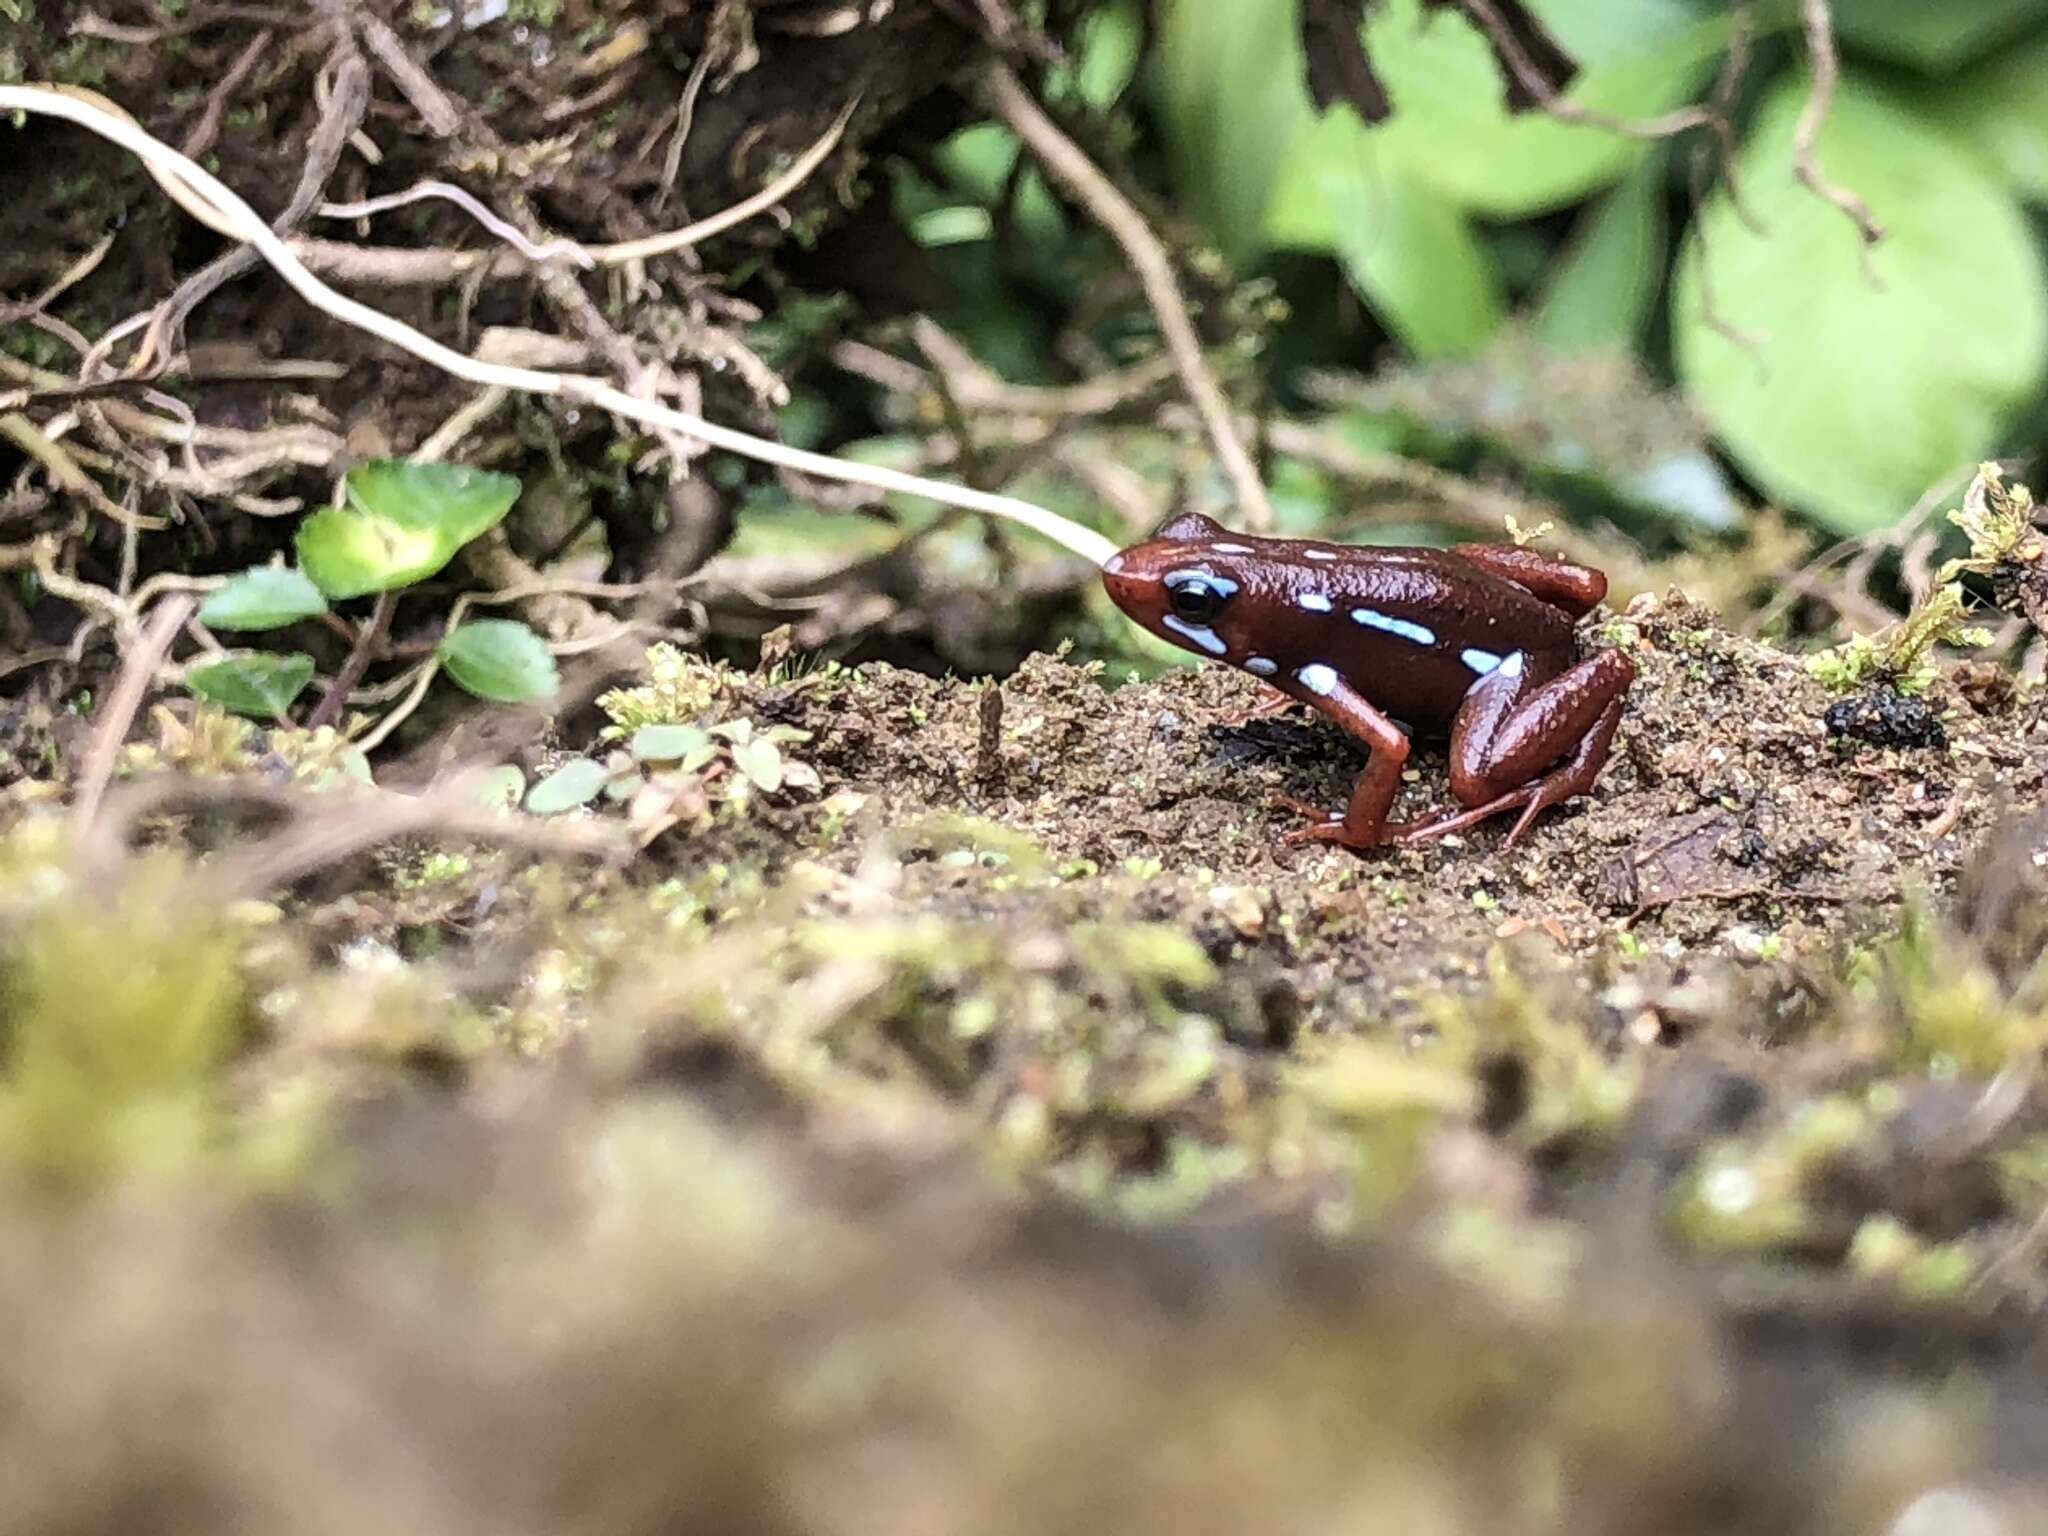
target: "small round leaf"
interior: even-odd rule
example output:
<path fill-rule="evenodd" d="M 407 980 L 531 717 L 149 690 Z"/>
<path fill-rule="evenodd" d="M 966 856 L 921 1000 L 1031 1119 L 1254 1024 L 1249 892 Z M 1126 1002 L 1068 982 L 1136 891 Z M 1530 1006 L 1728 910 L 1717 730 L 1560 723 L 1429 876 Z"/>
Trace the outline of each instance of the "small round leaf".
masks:
<path fill-rule="evenodd" d="M 227 631 L 259 631 L 276 629 L 329 611 L 321 590 L 298 569 L 264 566 L 242 572 L 208 595 L 198 612 L 199 621 L 212 628 Z"/>
<path fill-rule="evenodd" d="M 590 758 L 576 758 L 568 761 L 537 783 L 527 795 L 525 805 L 529 813 L 542 816 L 557 815 L 588 804 L 603 792 L 610 774 L 605 765 Z"/>
<path fill-rule="evenodd" d="M 759 737 L 734 745 L 733 756 L 735 765 L 745 777 L 761 790 L 772 793 L 782 787 L 785 775 L 784 763 L 779 748 L 772 742 Z"/>
<path fill-rule="evenodd" d="M 301 653 L 284 654 L 254 652 L 231 655 L 188 671 L 185 682 L 196 693 L 237 714 L 271 720 L 282 719 L 294 700 L 310 684 L 316 667 L 312 657 Z"/>
<path fill-rule="evenodd" d="M 444 637 L 438 649 L 439 659 L 452 678 L 469 693 L 491 701 L 509 703 L 535 702 L 553 694 L 560 683 L 557 668 L 544 642 L 525 624 L 509 620 L 482 620 L 461 625 Z"/>
<path fill-rule="evenodd" d="M 648 763 L 671 763 L 681 761 L 712 746 L 712 739 L 707 731 L 694 725 L 673 724 L 645 726 L 634 732 L 627 749 L 636 761 Z"/>
<path fill-rule="evenodd" d="M 516 765 L 504 764 L 492 768 L 477 776 L 473 783 L 472 792 L 477 803 L 491 809 L 501 809 L 519 806 L 528 790 L 524 773 Z"/>

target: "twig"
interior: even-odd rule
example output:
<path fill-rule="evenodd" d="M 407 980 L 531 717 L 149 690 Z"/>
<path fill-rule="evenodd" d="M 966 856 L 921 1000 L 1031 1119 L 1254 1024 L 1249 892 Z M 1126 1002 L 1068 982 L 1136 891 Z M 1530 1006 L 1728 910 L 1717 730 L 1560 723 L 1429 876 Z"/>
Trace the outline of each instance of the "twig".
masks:
<path fill-rule="evenodd" d="M 1105 415 L 1143 402 L 1174 375 L 1173 359 L 1157 355 L 1125 368 L 1063 386 L 1012 385 L 985 367 L 956 339 L 927 317 L 912 321 L 911 337 L 936 367 L 944 371 L 960 404 L 974 409 L 1067 419 Z"/>
<path fill-rule="evenodd" d="M 42 465 L 58 488 L 85 500 L 96 510 L 118 523 L 135 525 L 155 530 L 168 526 L 162 519 L 140 517 L 114 502 L 77 463 L 66 448 L 18 412 L 0 413 L 0 439 L 9 442 Z"/>
<path fill-rule="evenodd" d="M 1830 181 L 1818 166 L 1817 141 L 1833 101 L 1840 73 L 1829 0 L 1801 0 L 1801 17 L 1813 74 L 1812 86 L 1797 125 L 1794 142 L 1794 168 L 1799 180 L 1818 197 L 1838 209 L 1854 223 L 1862 239 L 1865 275 L 1875 286 L 1878 281 L 1868 250 L 1884 239 L 1885 231 L 1865 202 L 1855 193 Z"/>
<path fill-rule="evenodd" d="M 858 96 L 847 103 L 823 135 L 786 170 L 755 193 L 728 208 L 682 228 L 626 242 L 589 248 L 594 259 L 606 265 L 646 259 L 698 244 L 776 205 L 805 181 L 832 152 L 837 145 L 859 103 Z"/>
<path fill-rule="evenodd" d="M 1627 137 L 1650 140 L 1674 137 L 1698 127 L 1708 126 L 1713 119 L 1708 109 L 1696 106 L 1679 109 L 1647 121 L 1627 119 L 1584 106 L 1556 92 L 1546 74 L 1529 55 L 1515 31 L 1490 0 L 1461 0 L 1461 7 L 1479 27 L 1520 88 L 1548 114 L 1561 121 L 1598 128 Z"/>
<path fill-rule="evenodd" d="M 103 869 L 117 860 L 134 827 L 147 818 L 188 809 L 246 807 L 286 819 L 286 828 L 243 853 L 222 859 L 200 875 L 192 900 L 212 906 L 263 895 L 379 844 L 407 837 L 431 837 L 500 844 L 531 852 L 622 862 L 631 855 L 631 844 L 619 829 L 600 824 L 553 821 L 507 814 L 479 804 L 460 784 L 414 796 L 376 790 L 315 792 L 234 779 L 164 775 L 137 783 L 112 796 L 81 852 L 87 867 Z"/>
<path fill-rule="evenodd" d="M 181 594 L 166 599 L 154 612 L 138 643 L 127 650 L 113 688 L 102 703 L 77 787 L 73 811 L 74 827 L 81 836 L 91 828 L 117 761 L 118 754 L 159 664 L 196 605 L 192 596 Z"/>
<path fill-rule="evenodd" d="M 439 671 L 439 661 L 437 653 L 422 662 L 411 688 L 399 705 L 382 717 L 375 726 L 356 741 L 355 746 L 366 755 L 375 751 L 419 708 Z M 451 614 L 450 629 L 454 625 Z"/>
<path fill-rule="evenodd" d="M 1021 524 L 1100 566 L 1116 549 L 1104 536 L 1019 498 L 975 490 L 779 444 L 625 392 L 598 379 L 478 362 L 392 317 L 332 289 L 310 271 L 244 200 L 198 164 L 180 155 L 121 114 L 44 86 L 0 86 L 0 113 L 16 111 L 59 118 L 92 131 L 145 160 L 166 182 L 180 185 L 189 200 L 210 205 L 211 217 L 257 251 L 304 300 L 341 322 L 387 342 L 447 373 L 470 382 L 588 405 L 659 430 L 684 434 L 726 451 L 823 479 L 865 485 L 885 492 L 926 498 Z"/>
<path fill-rule="evenodd" d="M 394 593 L 387 591 L 379 594 L 370 617 L 356 636 L 354 643 L 328 690 L 306 721 L 308 731 L 337 724 L 352 691 L 361 681 L 381 640 L 388 628 L 396 600 Z"/>
<path fill-rule="evenodd" d="M 0 324 L 8 324 L 39 315 L 67 291 L 95 271 L 114 244 L 115 236 L 110 233 L 71 265 L 47 288 L 33 299 L 19 303 L 0 303 Z"/>
<path fill-rule="evenodd" d="M 1211 441 L 1235 489 L 1243 519 L 1251 529 L 1269 529 L 1275 524 L 1268 494 L 1233 421 L 1231 411 L 1205 361 L 1170 260 L 1160 241 L 1133 205 L 1044 112 L 1005 65 L 993 64 L 985 77 L 995 111 L 1039 159 L 1054 179 L 1064 184 L 1121 247 L 1134 268 L 1166 344 Z"/>
<path fill-rule="evenodd" d="M 483 205 L 463 188 L 448 182 L 428 179 L 402 191 L 348 203 L 323 203 L 317 211 L 322 217 L 336 219 L 365 218 L 377 213 L 429 199 L 446 200 L 461 208 L 494 236 L 517 249 L 525 258 L 536 263 L 559 259 L 587 269 L 595 264 L 591 256 L 577 242 L 561 238 L 542 245 L 529 241 L 523 233 Z"/>
<path fill-rule="evenodd" d="M 494 386 L 481 392 L 452 414 L 427 438 L 415 449 L 411 457 L 416 462 L 436 462 L 444 459 L 461 441 L 498 411 L 510 397 L 505 389 Z"/>
<path fill-rule="evenodd" d="M 696 103 L 718 49 L 714 46 L 713 35 L 716 25 L 715 21 L 707 26 L 705 41 L 692 67 L 678 100 L 675 127 L 664 159 L 659 189 L 654 200 L 655 212 L 663 211 L 679 177 L 683 152 L 693 127 Z"/>
<path fill-rule="evenodd" d="M 270 46 L 275 33 L 266 28 L 256 33 L 210 93 L 201 116 L 181 145 L 182 152 L 194 158 L 203 155 L 213 146 L 228 101 L 252 72 Z"/>
<path fill-rule="evenodd" d="M 354 281 L 390 286 L 429 285 L 481 268 L 490 277 L 512 277 L 527 271 L 530 263 L 565 255 L 579 265 L 621 265 L 683 250 L 709 239 L 779 204 L 817 169 L 837 146 L 859 102 L 849 102 L 830 126 L 792 165 L 756 192 L 720 212 L 677 229 L 623 242 L 591 246 L 558 239 L 537 247 L 516 231 L 506 235 L 502 222 L 469 199 L 461 205 L 515 249 L 484 251 L 432 248 L 367 247 L 308 239 L 294 240 L 293 249 L 308 266 Z M 447 188 L 445 183 L 431 183 L 366 204 L 335 205 L 335 216 L 350 216 L 433 194 L 424 188 Z"/>

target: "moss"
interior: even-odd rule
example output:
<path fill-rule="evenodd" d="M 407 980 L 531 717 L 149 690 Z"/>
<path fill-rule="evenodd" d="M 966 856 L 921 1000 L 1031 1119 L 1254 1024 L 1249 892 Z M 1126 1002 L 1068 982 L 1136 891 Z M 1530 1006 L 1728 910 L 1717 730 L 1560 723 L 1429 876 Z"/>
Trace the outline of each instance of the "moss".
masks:
<path fill-rule="evenodd" d="M 736 699 L 740 688 L 739 676 L 726 666 L 684 652 L 669 643 L 653 645 L 645 655 L 647 682 L 601 694 L 597 702 L 611 722 L 604 739 L 619 740 L 646 726 L 704 723 L 712 711 Z"/>
<path fill-rule="evenodd" d="M 2010 987 L 1993 971 L 1978 948 L 1935 918 L 1921 902 L 1908 907 L 1897 932 L 1876 947 L 1858 967 L 1859 993 L 1867 1006 L 1869 1026 L 1880 1032 L 1882 1045 L 1895 1067 L 1945 1078 L 1988 1076 L 2035 1061 L 2048 1045 L 2048 995 L 2043 997 L 2038 974 L 2023 975 L 2020 988 Z"/>
<path fill-rule="evenodd" d="M 1871 1106 L 1840 1093 L 1800 1104 L 1781 1124 L 1754 1137 L 1726 1139 L 1701 1157 L 1681 1182 L 1673 1200 L 1671 1216 L 1675 1232 L 1687 1245 L 1706 1252 L 1790 1254 L 1835 1243 L 1817 1203 L 1820 1183 L 1828 1171 L 1871 1142 L 1877 1125 Z"/>
<path fill-rule="evenodd" d="M 195 905 L 182 893 L 183 872 L 165 859 L 144 865 L 109 898 L 76 888 L 59 872 L 60 893 L 40 904 L 8 937 L 0 964 L 0 994 L 7 1019 L 6 1068 L 0 1091 L 0 1146 L 11 1161 L 35 1176 L 74 1186 L 121 1175 L 181 1176 L 228 1140 L 223 1071 L 247 1034 L 248 1012 L 237 965 L 238 938 L 217 913 Z"/>
<path fill-rule="evenodd" d="M 1904 619 L 1871 636 L 1860 636 L 1808 659 L 1808 669 L 1828 687 L 1839 692 L 1852 692 L 1881 683 L 1909 696 L 1926 692 L 1938 675 L 1932 654 L 1938 645 L 1976 647 L 1988 642 L 1989 633 L 1966 623 L 1967 603 L 1961 585 L 1952 581 L 1939 587 Z"/>

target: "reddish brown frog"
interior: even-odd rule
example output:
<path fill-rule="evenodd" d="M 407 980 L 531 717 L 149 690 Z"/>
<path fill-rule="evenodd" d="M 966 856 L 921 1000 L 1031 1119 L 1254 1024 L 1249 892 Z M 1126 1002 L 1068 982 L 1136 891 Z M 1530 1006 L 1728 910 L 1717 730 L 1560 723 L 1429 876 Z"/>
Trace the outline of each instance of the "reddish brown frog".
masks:
<path fill-rule="evenodd" d="M 1102 574 L 1111 599 L 1138 623 L 1171 643 L 1263 678 L 1281 693 L 1326 715 L 1370 749 L 1369 761 L 1341 815 L 1287 802 L 1315 819 L 1288 840 L 1333 842 L 1356 850 L 1453 833 L 1510 810 L 1522 811 L 1506 842 L 1510 847 L 1544 809 L 1590 790 L 1608 755 L 1635 671 L 1627 656 L 1612 649 L 1581 659 L 1574 624 L 1605 598 L 1605 574 L 1513 544 L 1469 544 L 1451 548 L 1363 547 L 1235 534 L 1199 514 L 1187 514 L 1107 561 Z M 1458 805 L 1408 824 L 1387 821 L 1411 746 L 1405 727 L 1450 736 L 1450 785 Z"/>

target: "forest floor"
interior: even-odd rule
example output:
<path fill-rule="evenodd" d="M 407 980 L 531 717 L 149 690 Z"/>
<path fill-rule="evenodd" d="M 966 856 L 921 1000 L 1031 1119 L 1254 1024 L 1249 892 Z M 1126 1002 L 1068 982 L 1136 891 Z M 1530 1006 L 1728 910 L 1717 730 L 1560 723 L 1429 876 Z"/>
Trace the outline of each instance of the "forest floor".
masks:
<path fill-rule="evenodd" d="M 1869 677 L 1843 688 L 1715 613 L 1711 578 L 1771 552 L 1618 564 L 1622 535 L 1587 528 L 1626 600 L 1586 621 L 1584 644 L 1625 648 L 1639 677 L 1600 783 L 1504 849 L 1505 825 L 1373 854 L 1288 845 L 1280 795 L 1339 807 L 1362 763 L 1353 742 L 1301 715 L 1239 723 L 1255 685 L 1217 668 L 1110 683 L 1087 572 L 1009 549 L 994 581 L 952 577 L 941 538 L 872 558 L 728 556 L 703 620 L 720 663 L 667 646 L 590 647 L 557 715 L 437 695 L 375 764 L 379 793 L 352 784 L 335 735 L 256 728 L 171 690 L 114 711 L 129 644 L 24 577 L 0 594 L 0 1530 L 513 1532 L 689 1528 L 807 1533 L 1106 1530 L 1667 1533 L 2020 1533 L 2048 1522 L 2048 1104 L 2039 1075 L 2048 1036 L 2048 729 L 2040 695 L 1990 663 L 1946 663 L 1904 695 Z M 855 155 L 989 46 L 929 7 L 760 1 L 762 69 L 735 52 L 663 171 L 682 60 L 712 49 L 703 7 L 569 7 L 610 54 L 428 17 L 430 86 L 485 103 L 490 131 L 553 156 L 531 166 L 422 131 L 433 97 L 383 55 L 368 124 L 392 185 L 449 168 L 587 240 L 638 238 L 646 199 L 722 209 L 841 123 L 848 156 L 790 194 L 788 218 L 623 303 L 540 282 L 365 286 L 423 327 L 573 330 L 584 356 L 692 367 L 710 417 L 773 428 L 774 379 L 733 363 L 744 305 L 697 304 L 720 271 L 772 271 L 749 295 L 797 309 L 805 279 L 894 314 L 896 250 L 863 214 L 838 222 Z M 408 450 L 465 407 L 464 391 L 242 276 L 193 310 L 179 398 L 263 462 L 249 481 L 181 493 L 187 518 L 142 538 L 78 510 L 16 431 L 0 518 L 100 589 L 261 564 L 349 462 Z M 121 96 L 267 210 L 281 209 L 353 62 L 316 17 L 43 5 L 0 32 L 0 79 L 63 77 Z M 533 405 L 491 425 L 462 455 L 521 472 L 524 521 L 445 590 L 517 586 L 526 556 L 602 522 L 606 573 L 673 596 L 732 530 L 719 477 L 627 474 L 617 423 Z M 120 229 L 49 313 L 94 336 L 217 254 L 117 152 L 39 124 L 36 152 L 0 156 L 0 293 L 30 293 Z M 483 806 L 446 766 L 601 777 L 545 815 Z M 7 309 L 8 384 L 47 393 L 66 345 Z M 76 799 L 108 718 L 124 756 L 101 804 Z M 1446 799 L 1442 749 L 1422 748 L 1399 814 Z M 101 440 L 94 473 L 189 470 L 154 445 L 130 462 Z M 472 240 L 467 220 L 436 208 L 407 237 Z M 345 622 L 304 642 L 331 673 L 351 651 Z M 1155 413 L 1161 375 L 1113 411 Z M 365 192 L 367 157 L 326 189 Z"/>
<path fill-rule="evenodd" d="M 206 1050 L 23 1065 L 8 1128 L 58 1188 L 112 1164 L 144 1170 L 123 1197 L 6 1215 L 10 1487 L 27 1510 L 171 1476 L 206 1508 L 319 1494 L 334 1521 L 407 1517 L 446 1529 L 543 1523 L 565 1505 L 601 1529 L 684 1503 L 749 1528 L 835 1531 L 1135 1520 L 1222 1531 L 1255 1506 L 1317 1528 L 1359 1513 L 1475 1532 L 1549 1508 L 1575 1528 L 1870 1531 L 1926 1491 L 2020 1521 L 2048 1444 L 2040 1342 L 2048 1141 L 2029 1073 L 2041 1025 L 2023 984 L 2048 924 L 2048 820 L 2024 817 L 2048 769 L 2039 711 L 2007 694 L 1936 689 L 1903 746 L 1838 733 L 1809 670 L 1673 595 L 1589 623 L 1588 642 L 1626 645 L 1642 676 L 1601 786 L 1503 852 L 1499 829 L 1380 855 L 1282 847 L 1275 793 L 1341 801 L 1357 754 L 1320 723 L 1227 724 L 1251 686 L 1217 668 L 1107 690 L 1091 668 L 1041 656 L 1000 682 L 944 681 L 883 666 L 745 672 L 667 654 L 608 711 L 781 745 L 772 791 L 729 767 L 606 860 L 439 840 L 332 863 L 280 902 L 209 903 L 182 866 L 87 874 L 19 785 L 8 853 L 20 1042 L 70 1028 L 110 1051 L 165 1028 L 164 988 L 213 1000 L 227 1080 Z M 230 793 L 211 812 L 142 821 L 235 855 Z M 134 981 L 100 996 L 75 978 L 117 945 Z M 624 798 L 580 817 L 621 830 L 645 818 Z M 1441 757 L 1420 753 L 1416 804 L 1440 794 Z M 204 1378 L 206 1414 L 176 1410 Z M 324 1458 L 352 1445 L 345 1486 Z"/>

